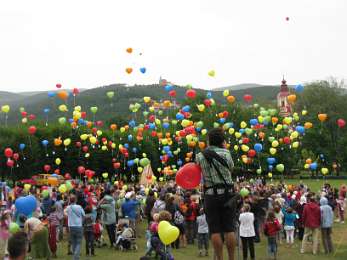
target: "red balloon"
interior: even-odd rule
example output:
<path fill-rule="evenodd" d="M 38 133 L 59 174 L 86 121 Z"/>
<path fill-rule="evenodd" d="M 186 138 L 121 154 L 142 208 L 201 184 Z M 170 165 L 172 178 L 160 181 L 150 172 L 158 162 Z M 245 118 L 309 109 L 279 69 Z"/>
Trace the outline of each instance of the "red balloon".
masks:
<path fill-rule="evenodd" d="M 30 114 L 29 116 L 29 120 L 33 121 L 34 119 L 35 121 L 36 117 L 34 114 Z"/>
<path fill-rule="evenodd" d="M 83 166 L 79 166 L 78 168 L 78 172 L 80 175 L 86 172 L 85 168 Z M 86 170 L 89 171 L 91 170 Z"/>
<path fill-rule="evenodd" d="M 81 142 L 77 141 L 79 142 L 76 142 L 76 147 L 80 148 L 81 146 Z"/>
<path fill-rule="evenodd" d="M 287 136 L 283 138 L 283 142 L 286 144 L 290 144 L 291 142 L 290 137 Z"/>
<path fill-rule="evenodd" d="M 226 118 L 227 118 L 229 114 L 228 111 L 224 111 L 223 113 L 223 117 Z"/>
<path fill-rule="evenodd" d="M 176 97 L 176 91 L 175 90 L 171 90 L 170 92 L 169 90 L 169 96 L 174 97 Z"/>
<path fill-rule="evenodd" d="M 8 167 L 12 167 L 11 168 L 14 166 L 14 161 L 10 159 L 6 161 L 8 162 L 6 163 Z"/>
<path fill-rule="evenodd" d="M 27 112 L 26 111 L 22 111 L 24 112 L 21 112 L 22 117 L 26 117 L 27 116 Z"/>
<path fill-rule="evenodd" d="M 44 171 L 47 173 L 50 171 L 51 167 L 50 165 L 44 165 Z"/>
<path fill-rule="evenodd" d="M 79 90 L 78 88 L 73 88 L 73 91 L 72 92 L 74 96 L 78 95 L 80 91 Z"/>
<path fill-rule="evenodd" d="M 339 128 L 342 128 L 346 126 L 346 121 L 343 119 L 338 119 L 337 122 Z"/>
<path fill-rule="evenodd" d="M 60 88 L 59 89 L 63 86 L 59 83 L 57 83 L 56 86 L 56 88 Z"/>
<path fill-rule="evenodd" d="M 59 175 L 60 173 L 60 169 L 55 169 L 54 172 L 55 174 Z"/>
<path fill-rule="evenodd" d="M 71 179 L 71 175 L 68 173 L 67 172 L 64 176 L 65 179 L 70 180 Z"/>
<path fill-rule="evenodd" d="M 155 120 L 155 115 L 150 115 L 149 117 L 149 121 L 152 122 L 156 121 Z"/>
<path fill-rule="evenodd" d="M 186 91 L 186 96 L 191 99 L 194 99 L 196 96 L 196 91 L 192 89 L 190 89 Z"/>
<path fill-rule="evenodd" d="M 210 107 L 212 105 L 212 101 L 209 99 L 205 99 L 204 102 L 205 106 Z"/>
<path fill-rule="evenodd" d="M 84 119 L 85 119 L 87 115 L 86 112 L 82 111 L 84 112 L 81 112 L 81 118 Z"/>
<path fill-rule="evenodd" d="M 157 136 L 157 132 L 156 131 L 152 131 L 151 134 L 152 137 L 156 137 Z"/>
<path fill-rule="evenodd" d="M 256 153 L 256 151 L 252 149 L 251 148 L 248 152 L 248 156 L 252 158 L 255 157 Z"/>
<path fill-rule="evenodd" d="M 7 158 L 11 158 L 13 155 L 13 150 L 11 148 L 7 148 L 4 150 L 4 154 Z"/>
<path fill-rule="evenodd" d="M 252 95 L 246 94 L 243 96 L 244 101 L 247 102 L 251 102 L 253 98 Z"/>
<path fill-rule="evenodd" d="M 114 169 L 119 169 L 121 165 L 119 162 L 115 162 L 113 165 Z"/>
<path fill-rule="evenodd" d="M 19 158 L 19 154 L 18 153 L 14 153 L 13 155 L 13 159 L 17 161 Z"/>
<path fill-rule="evenodd" d="M 180 186 L 185 189 L 193 189 L 197 187 L 200 184 L 201 180 L 201 170 L 200 166 L 194 163 L 188 163 L 179 169 L 176 175 L 176 183 Z"/>
<path fill-rule="evenodd" d="M 86 153 L 87 151 L 88 153 L 88 146 L 83 146 L 82 149 L 82 151 Z"/>
<path fill-rule="evenodd" d="M 28 133 L 32 135 L 34 135 L 36 133 L 37 129 L 35 126 L 30 126 L 28 129 Z"/>
<path fill-rule="evenodd" d="M 250 139 L 246 137 L 245 136 L 242 140 L 243 145 L 244 144 L 248 144 L 250 141 Z"/>

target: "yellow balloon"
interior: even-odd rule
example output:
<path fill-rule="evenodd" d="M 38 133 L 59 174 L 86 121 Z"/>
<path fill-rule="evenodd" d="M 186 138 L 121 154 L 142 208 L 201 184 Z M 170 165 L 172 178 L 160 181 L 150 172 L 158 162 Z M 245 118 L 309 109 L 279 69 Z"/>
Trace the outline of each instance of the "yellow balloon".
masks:
<path fill-rule="evenodd" d="M 75 108 L 74 106 L 74 111 L 82 112 L 80 111 L 82 110 L 81 106 L 76 106 Z"/>
<path fill-rule="evenodd" d="M 249 146 L 243 144 L 241 147 L 241 150 L 244 152 L 248 152 L 249 150 Z"/>
<path fill-rule="evenodd" d="M 22 118 L 22 123 L 25 124 L 29 121 L 28 120 L 27 118 Z"/>
<path fill-rule="evenodd" d="M 55 164 L 59 166 L 61 163 L 61 159 L 60 158 L 56 158 L 55 160 Z"/>
<path fill-rule="evenodd" d="M 302 115 L 307 115 L 307 110 L 302 110 Z"/>
<path fill-rule="evenodd" d="M 206 135 L 207 133 L 207 129 L 202 129 L 201 131 L 202 135 Z"/>
<path fill-rule="evenodd" d="M 310 167 L 310 166 L 307 162 L 304 166 L 305 169 L 309 169 Z"/>
<path fill-rule="evenodd" d="M 246 128 L 247 127 L 247 123 L 244 121 L 243 120 L 240 124 L 241 129 L 242 128 Z"/>
<path fill-rule="evenodd" d="M 205 105 L 203 104 L 199 104 L 201 105 L 197 105 L 197 107 L 200 112 L 204 112 L 205 108 Z"/>
<path fill-rule="evenodd" d="M 161 221 L 158 226 L 158 232 L 160 240 L 162 241 L 164 245 L 168 245 L 176 241 L 179 236 L 179 229 L 175 226 L 171 225 L 168 221 Z"/>
<path fill-rule="evenodd" d="M 102 151 L 106 151 L 107 150 L 107 146 L 105 145 L 104 145 L 101 147 Z"/>
<path fill-rule="evenodd" d="M 272 173 L 270 171 L 268 174 L 269 179 L 270 178 L 272 178 Z"/>
<path fill-rule="evenodd" d="M 65 184 L 61 184 L 58 189 L 60 193 L 65 193 L 67 190 L 67 186 Z"/>
<path fill-rule="evenodd" d="M 67 112 L 68 110 L 67 106 L 64 104 L 63 104 L 58 107 L 58 108 L 60 112 Z"/>
<path fill-rule="evenodd" d="M 237 132 L 235 132 L 235 136 L 237 139 L 241 137 L 243 135 L 241 133 Z"/>
<path fill-rule="evenodd" d="M 234 128 L 230 128 L 228 132 L 229 132 L 230 135 L 234 134 L 235 130 Z"/>
<path fill-rule="evenodd" d="M 4 105 L 1 107 L 1 111 L 4 113 L 9 113 L 10 109 L 10 106 L 8 105 Z"/>
<path fill-rule="evenodd" d="M 29 191 L 31 187 L 31 185 L 29 184 L 24 184 L 24 189 L 27 191 Z"/>
<path fill-rule="evenodd" d="M 293 142 L 292 147 L 294 148 L 298 148 L 299 147 L 299 143 L 300 142 L 297 141 Z"/>
<path fill-rule="evenodd" d="M 125 132 L 125 128 L 123 127 L 121 127 L 120 130 L 121 133 L 124 133 Z"/>
<path fill-rule="evenodd" d="M 324 167 L 324 168 L 321 169 L 322 174 L 325 175 L 329 173 L 329 169 Z"/>
<path fill-rule="evenodd" d="M 144 97 L 143 99 L 145 103 L 149 103 L 151 100 L 151 98 L 149 97 Z"/>
<path fill-rule="evenodd" d="M 272 147 L 278 147 L 279 146 L 279 142 L 276 140 L 275 139 L 272 143 Z"/>
<path fill-rule="evenodd" d="M 100 130 L 97 130 L 97 135 L 100 136 L 104 133 Z"/>
<path fill-rule="evenodd" d="M 64 143 L 64 146 L 69 146 L 71 144 L 71 140 L 72 139 L 68 138 L 66 139 L 65 139 L 63 143 Z"/>
<path fill-rule="evenodd" d="M 239 150 L 239 146 L 238 145 L 234 145 L 234 150 L 237 151 Z"/>
<path fill-rule="evenodd" d="M 229 96 L 229 90 L 224 90 L 223 93 L 224 98 L 225 97 Z"/>
<path fill-rule="evenodd" d="M 269 150 L 271 155 L 272 155 L 276 154 L 277 150 L 276 148 L 270 148 L 270 150 Z"/>
<path fill-rule="evenodd" d="M 97 142 L 97 138 L 93 136 L 92 135 L 89 139 L 89 140 L 91 144 L 95 144 Z"/>

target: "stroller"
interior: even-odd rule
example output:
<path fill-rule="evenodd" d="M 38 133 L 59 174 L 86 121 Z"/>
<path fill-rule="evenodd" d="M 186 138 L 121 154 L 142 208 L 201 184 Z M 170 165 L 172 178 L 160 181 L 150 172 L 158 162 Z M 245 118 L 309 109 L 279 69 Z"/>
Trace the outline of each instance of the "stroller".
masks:
<path fill-rule="evenodd" d="M 134 230 L 130 227 L 129 219 L 125 218 L 126 219 L 119 219 L 117 226 L 116 233 L 116 249 L 118 249 L 121 251 L 133 250 L 137 251 L 138 249 L 136 242 L 135 234 Z"/>

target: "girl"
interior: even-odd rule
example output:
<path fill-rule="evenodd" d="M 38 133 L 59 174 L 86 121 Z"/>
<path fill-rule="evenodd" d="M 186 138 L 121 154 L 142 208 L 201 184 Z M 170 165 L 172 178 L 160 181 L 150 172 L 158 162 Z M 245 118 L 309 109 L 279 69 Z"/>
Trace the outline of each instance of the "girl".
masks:
<path fill-rule="evenodd" d="M 275 216 L 274 212 L 270 211 L 268 214 L 264 227 L 264 234 L 267 236 L 268 240 L 268 250 L 269 256 L 274 258 L 275 259 L 276 259 L 277 251 L 277 244 L 276 239 L 277 235 L 281 229 L 281 226 Z"/>
<path fill-rule="evenodd" d="M 281 245 L 282 243 L 283 232 L 282 228 L 284 215 L 281 209 L 281 208 L 277 202 L 276 205 L 274 207 L 274 213 L 275 217 L 281 226 L 281 228 L 280 232 L 277 233 L 277 239 Z"/>
<path fill-rule="evenodd" d="M 58 257 L 56 256 L 57 246 L 57 231 L 59 228 L 59 218 L 58 213 L 55 206 L 52 206 L 51 209 L 51 213 L 48 217 L 49 229 L 49 243 L 50 249 L 52 253 L 52 257 L 54 258 Z"/>
<path fill-rule="evenodd" d="M 94 217 L 92 212 L 92 208 L 91 206 L 87 206 L 85 209 L 85 214 L 86 214 L 83 222 L 84 230 L 84 234 L 86 242 L 86 255 L 89 256 L 95 256 L 94 251 L 94 229 L 93 231 Z"/>
<path fill-rule="evenodd" d="M 4 246 L 3 251 L 4 249 L 4 252 L 5 260 L 7 256 L 8 257 L 7 245 L 9 236 L 10 236 L 9 231 L 9 226 L 11 221 L 11 217 L 10 212 L 11 211 L 5 210 L 2 215 L 0 221 L 0 237 L 1 241 Z"/>
<path fill-rule="evenodd" d="M 202 253 L 203 246 L 205 251 L 205 256 L 208 256 L 208 244 L 209 240 L 208 233 L 208 225 L 206 220 L 206 216 L 202 207 L 200 210 L 200 216 L 197 217 L 198 231 L 198 242 L 199 256 L 200 256 L 204 255 Z"/>
<path fill-rule="evenodd" d="M 295 213 L 294 213 L 292 208 L 290 207 L 286 209 L 288 210 L 283 210 L 284 216 L 284 229 L 286 233 L 286 241 L 288 245 L 290 245 L 294 244 L 294 238 L 295 224 L 294 224 L 296 219 L 298 219 L 298 215 Z"/>
<path fill-rule="evenodd" d="M 243 254 L 243 259 L 247 259 L 248 252 L 248 248 L 249 248 L 251 259 L 255 259 L 254 242 L 255 233 L 254 224 L 254 215 L 250 210 L 250 206 L 249 204 L 245 204 L 242 209 L 242 213 L 241 213 L 239 218 L 240 226 L 240 235 L 242 244 Z"/>

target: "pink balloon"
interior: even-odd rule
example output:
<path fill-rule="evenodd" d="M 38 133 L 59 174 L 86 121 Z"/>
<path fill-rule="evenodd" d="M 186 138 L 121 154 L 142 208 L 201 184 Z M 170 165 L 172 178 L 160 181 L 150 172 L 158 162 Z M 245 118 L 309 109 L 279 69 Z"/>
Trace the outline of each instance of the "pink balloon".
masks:
<path fill-rule="evenodd" d="M 13 155 L 13 159 L 17 161 L 19 158 L 19 154 L 18 153 L 14 153 Z"/>
<path fill-rule="evenodd" d="M 47 174 L 51 169 L 51 166 L 49 165 L 44 165 L 44 170 Z"/>
<path fill-rule="evenodd" d="M 62 86 L 60 83 L 57 83 L 56 86 L 56 88 L 60 89 Z"/>
<path fill-rule="evenodd" d="M 12 168 L 14 165 L 14 161 L 10 159 L 9 159 L 6 164 L 7 164 L 7 166 Z"/>
<path fill-rule="evenodd" d="M 193 189 L 197 187 L 200 184 L 201 180 L 201 170 L 200 166 L 194 163 L 188 163 L 184 165 L 184 166 L 180 168 L 176 175 L 176 183 L 180 186 L 185 189 Z"/>
<path fill-rule="evenodd" d="M 337 122 L 339 128 L 341 128 L 345 127 L 346 123 L 347 122 L 343 119 L 338 119 Z"/>

